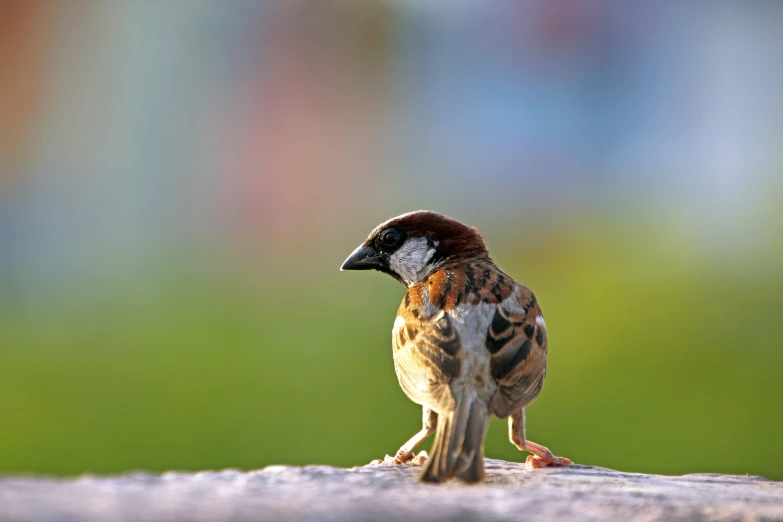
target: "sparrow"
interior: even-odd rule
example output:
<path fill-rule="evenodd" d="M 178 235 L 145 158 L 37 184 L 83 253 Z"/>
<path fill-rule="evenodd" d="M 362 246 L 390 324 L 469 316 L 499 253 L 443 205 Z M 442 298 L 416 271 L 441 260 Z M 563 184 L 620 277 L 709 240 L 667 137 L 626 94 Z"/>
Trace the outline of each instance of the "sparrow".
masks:
<path fill-rule="evenodd" d="M 491 415 L 509 419 L 509 439 L 518 449 L 530 452 L 526 462 L 532 468 L 572 465 L 569 459 L 556 456 L 547 448 L 525 438 L 525 408 L 540 394 L 546 372 L 548 337 L 544 318 L 533 292 L 501 270 L 493 261 L 478 230 L 438 213 L 420 210 L 393 218 L 376 227 L 363 244 L 356 248 L 343 263 L 341 270 L 376 270 L 390 275 L 409 289 L 398 309 L 392 332 L 394 368 L 401 388 L 410 399 L 423 407 L 423 427 L 397 451 L 393 462 L 400 464 L 413 461 L 415 448 L 434 432 L 434 443 L 420 478 L 424 482 L 441 482 L 454 478 L 470 483 L 481 482 L 485 477 L 483 446 Z"/>

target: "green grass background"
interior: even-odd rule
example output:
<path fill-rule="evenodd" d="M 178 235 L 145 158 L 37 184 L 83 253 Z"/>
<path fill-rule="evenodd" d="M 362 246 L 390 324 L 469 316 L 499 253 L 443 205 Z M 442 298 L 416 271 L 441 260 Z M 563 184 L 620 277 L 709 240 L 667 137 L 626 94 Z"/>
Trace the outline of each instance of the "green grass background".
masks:
<path fill-rule="evenodd" d="M 258 468 L 272 463 L 360 465 L 393 452 L 419 428 L 420 411 L 399 389 L 392 366 L 390 332 L 403 287 L 379 273 L 338 273 L 338 248 L 310 264 L 202 271 L 189 255 L 162 262 L 143 272 L 92 274 L 53 290 L 41 302 L 5 301 L 0 319 L 0 472 L 70 475 L 86 472 L 108 473 L 134 469 Z M 751 473 L 783 480 L 782 418 L 783 378 L 780 319 L 783 309 L 783 282 L 775 263 L 740 258 L 707 265 L 684 244 L 635 239 L 629 235 L 613 242 L 585 234 L 572 234 L 557 240 L 501 252 L 495 257 L 506 270 L 533 288 L 542 304 L 550 331 L 549 371 L 542 394 L 528 410 L 528 437 L 577 462 L 632 471 L 674 474 L 694 472 Z M 522 461 L 525 457 L 508 442 L 505 420 L 492 421 L 486 448 L 487 456 Z"/>

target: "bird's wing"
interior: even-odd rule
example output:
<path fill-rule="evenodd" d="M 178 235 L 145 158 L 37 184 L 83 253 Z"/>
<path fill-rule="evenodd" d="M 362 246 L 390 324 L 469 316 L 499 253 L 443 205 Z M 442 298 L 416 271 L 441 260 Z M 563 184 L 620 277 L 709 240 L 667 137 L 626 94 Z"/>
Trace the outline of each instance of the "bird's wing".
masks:
<path fill-rule="evenodd" d="M 439 412 L 452 410 L 455 406 L 449 383 L 460 375 L 462 367 L 462 353 L 460 339 L 449 315 L 441 310 L 430 317 L 422 318 L 415 311 L 408 308 L 403 301 L 399 309 L 393 332 L 394 365 L 400 385 L 408 397 L 415 402 Z"/>
<path fill-rule="evenodd" d="M 511 298 L 498 305 L 488 330 L 485 346 L 492 355 L 490 359 L 490 371 L 500 386 L 492 401 L 492 413 L 500 417 L 505 417 L 525 406 L 534 400 L 541 390 L 546 372 L 547 344 L 547 335 L 545 323 L 539 306 L 532 292 L 522 285 L 518 285 L 519 292 L 517 298 Z"/>

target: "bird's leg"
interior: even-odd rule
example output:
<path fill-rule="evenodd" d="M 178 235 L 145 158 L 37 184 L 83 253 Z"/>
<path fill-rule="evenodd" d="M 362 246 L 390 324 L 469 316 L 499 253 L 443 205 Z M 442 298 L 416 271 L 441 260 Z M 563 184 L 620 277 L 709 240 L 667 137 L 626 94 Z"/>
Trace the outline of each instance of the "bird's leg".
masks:
<path fill-rule="evenodd" d="M 526 464 L 532 468 L 539 468 L 551 466 L 568 466 L 572 464 L 571 460 L 567 458 L 554 456 L 552 452 L 547 448 L 532 441 L 526 440 L 525 431 L 525 409 L 522 408 L 509 417 L 509 436 L 510 440 L 518 449 L 532 453 L 534 455 L 529 455 L 526 460 Z"/>
<path fill-rule="evenodd" d="M 414 451 L 417 446 L 435 431 L 437 420 L 437 413 L 424 406 L 422 420 L 422 429 L 407 441 L 397 452 L 394 458 L 394 464 L 402 464 L 414 460 L 414 464 L 423 464 L 427 457 L 425 452 L 420 453 L 418 456 L 414 456 Z"/>

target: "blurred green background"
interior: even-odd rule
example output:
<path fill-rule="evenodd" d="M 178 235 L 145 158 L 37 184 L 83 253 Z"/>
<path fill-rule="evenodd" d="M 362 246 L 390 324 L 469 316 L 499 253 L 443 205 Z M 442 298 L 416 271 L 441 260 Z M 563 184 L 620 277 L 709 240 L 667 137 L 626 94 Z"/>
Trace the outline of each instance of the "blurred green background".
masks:
<path fill-rule="evenodd" d="M 416 208 L 434 209 L 480 228 L 498 264 L 537 293 L 550 329 L 550 361 L 543 393 L 528 410 L 528 437 L 579 463 L 654 473 L 751 473 L 783 480 L 782 417 L 783 224 L 780 139 L 783 134 L 783 67 L 780 62 L 783 3 L 661 2 L 654 11 L 617 2 L 597 2 L 583 8 L 567 2 L 488 3 L 338 2 L 225 3 L 165 1 L 116 3 L 5 2 L 0 11 L 0 186 L 0 473 L 71 474 L 146 469 L 255 468 L 275 463 L 361 465 L 395 450 L 420 427 L 420 410 L 400 391 L 392 366 L 390 330 L 404 287 L 380 273 L 339 273 L 339 264 L 379 221 Z M 505 421 L 492 420 L 486 456 L 522 461 L 525 457 L 508 442 Z"/>

